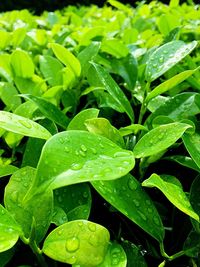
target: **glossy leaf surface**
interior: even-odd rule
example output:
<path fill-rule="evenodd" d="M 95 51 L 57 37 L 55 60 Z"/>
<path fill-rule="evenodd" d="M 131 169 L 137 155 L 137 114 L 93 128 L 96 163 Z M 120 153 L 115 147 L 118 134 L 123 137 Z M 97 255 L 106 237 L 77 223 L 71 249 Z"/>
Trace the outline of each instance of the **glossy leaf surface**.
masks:
<path fill-rule="evenodd" d="M 144 258 L 141 253 L 139 247 L 127 241 L 124 241 L 122 244 L 123 247 L 126 253 L 127 257 L 127 267 L 132 267 L 132 263 L 134 262 L 134 267 L 147 267 L 147 265 Z"/>
<path fill-rule="evenodd" d="M 110 75 L 107 70 L 106 70 L 101 66 L 97 64 L 93 63 L 92 64 L 93 68 L 95 69 L 97 74 L 100 81 L 105 87 L 105 88 L 108 92 L 115 100 L 118 104 L 120 106 L 123 108 L 124 112 L 126 112 L 132 122 L 134 118 L 133 110 L 128 100 L 123 92 L 117 84 Z"/>
<path fill-rule="evenodd" d="M 24 97 L 32 101 L 37 105 L 40 110 L 45 116 L 47 118 L 53 121 L 65 129 L 66 129 L 68 124 L 69 124 L 69 119 L 65 114 L 61 112 L 62 111 L 55 106 L 55 105 L 50 102 L 46 100 L 41 97 L 39 97 L 31 95 L 21 95 Z"/>
<path fill-rule="evenodd" d="M 67 130 L 83 130 L 87 131 L 87 127 L 85 125 L 85 121 L 88 119 L 97 118 L 99 113 L 99 110 L 94 108 L 89 108 L 91 109 L 87 109 L 83 110 L 76 115 L 70 122 L 67 128 Z"/>
<path fill-rule="evenodd" d="M 133 168 L 135 163 L 133 153 L 129 151 L 122 149 L 105 137 L 95 135 L 85 131 L 78 131 L 75 130 L 64 132 L 54 135 L 44 146 L 37 169 L 37 175 L 35 183 L 35 187 L 37 188 L 42 186 L 46 188 L 49 186 L 53 189 L 68 185 L 87 181 L 98 180 L 109 180 L 116 179 L 128 173 Z"/>
<path fill-rule="evenodd" d="M 110 236 L 108 230 L 102 226 L 98 224 L 84 220 L 75 220 L 77 221 L 68 222 L 60 226 L 51 232 L 46 238 L 42 249 L 45 254 L 51 258 L 64 263 L 85 265 L 88 266 L 94 266 L 100 264 L 103 260 L 107 249 Z"/>
<path fill-rule="evenodd" d="M 146 71 L 145 74 L 146 80 L 150 82 L 158 78 L 159 77 L 175 65 L 180 61 L 187 55 L 197 46 L 197 42 L 195 41 L 192 42 L 188 44 L 186 44 L 182 41 L 173 41 L 163 45 L 154 51 L 151 55 L 147 63 Z"/>
<path fill-rule="evenodd" d="M 141 138 L 135 146 L 134 149 L 134 154 L 136 158 L 146 157 L 151 155 L 156 154 L 164 150 L 176 142 L 183 134 L 186 130 L 187 129 L 191 127 L 190 125 L 182 123 L 174 122 L 176 123 L 171 123 L 159 126 L 150 131 Z M 173 130 L 176 129 L 176 131 Z"/>
<path fill-rule="evenodd" d="M 9 249 L 14 246 L 18 239 L 21 232 L 20 226 L 18 225 L 9 212 L 1 205 L 0 206 L 0 248 L 0 253 L 5 251 Z"/>
<path fill-rule="evenodd" d="M 144 186 L 149 187 L 155 187 L 162 191 L 162 192 L 168 199 L 171 203 L 183 212 L 191 217 L 197 221 L 199 221 L 199 217 L 198 215 L 193 209 L 189 201 L 189 200 L 183 190 L 181 184 L 178 179 L 172 176 L 166 175 L 164 175 L 160 176 L 156 174 L 153 174 L 141 184 Z"/>
<path fill-rule="evenodd" d="M 26 136 L 34 137 L 44 139 L 48 139 L 52 136 L 51 135 L 48 130 L 47 130 L 39 124 L 31 120 L 21 116 L 11 113 L 4 111 L 0 111 L 0 128 L 2 128 L 6 130 Z"/>
<path fill-rule="evenodd" d="M 3 177 L 8 176 L 6 175 L 10 175 L 17 171 L 19 169 L 15 166 L 11 165 L 6 165 L 4 166 L 0 166 L 0 178 Z"/>
<path fill-rule="evenodd" d="M 199 133 L 195 133 L 192 135 L 185 133 L 182 138 L 185 146 L 188 152 L 192 158 L 199 168 L 200 168 L 200 135 Z"/>
<path fill-rule="evenodd" d="M 114 207 L 121 212 L 131 220 L 138 225 L 144 230 L 160 242 L 164 239 L 164 229 L 159 215 L 153 203 L 149 197 L 142 188 L 140 184 L 132 175 L 129 174 L 117 180 L 109 181 L 98 181 L 92 182 L 92 184 L 99 194 Z"/>

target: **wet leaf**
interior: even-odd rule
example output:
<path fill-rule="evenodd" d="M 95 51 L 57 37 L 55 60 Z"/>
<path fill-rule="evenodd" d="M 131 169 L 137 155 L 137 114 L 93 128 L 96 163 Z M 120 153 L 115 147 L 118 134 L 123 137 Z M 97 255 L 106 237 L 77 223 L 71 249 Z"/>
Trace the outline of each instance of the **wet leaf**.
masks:
<path fill-rule="evenodd" d="M 190 157 L 179 155 L 173 155 L 175 156 L 170 156 L 163 158 L 169 160 L 176 162 L 181 165 L 194 170 L 198 172 L 200 171 L 200 169 L 196 164 Z"/>
<path fill-rule="evenodd" d="M 53 189 L 68 185 L 87 181 L 100 180 L 109 180 L 116 179 L 128 173 L 133 168 L 135 163 L 133 153 L 130 151 L 122 149 L 118 146 L 106 138 L 84 131 L 78 131 L 74 130 L 72 131 L 68 131 L 56 134 L 44 146 L 37 169 L 37 175 L 33 189 L 37 191 L 40 188 L 49 188 Z"/>
<path fill-rule="evenodd" d="M 99 111 L 100 110 L 93 108 L 89 108 L 91 109 L 87 109 L 83 110 L 74 116 L 74 117 L 70 122 L 67 128 L 67 130 L 83 130 L 87 131 L 87 127 L 85 125 L 85 121 L 88 119 L 90 119 L 98 117 Z"/>
<path fill-rule="evenodd" d="M 20 233 L 21 235 L 21 230 L 19 225 L 16 222 L 8 211 L 1 205 L 0 206 L 0 248 L 0 253 L 5 251 L 11 248 L 15 245 L 18 240 Z"/>
<path fill-rule="evenodd" d="M 21 116 L 11 113 L 4 111 L 0 111 L 0 128 L 2 128 L 6 130 L 26 136 L 34 137 L 44 139 L 48 139 L 52 136 L 51 135 L 48 130 L 47 130 L 39 124 L 31 120 Z"/>
<path fill-rule="evenodd" d="M 182 186 L 178 179 L 172 176 L 166 175 L 164 175 L 160 176 L 156 174 L 153 174 L 141 184 L 144 186 L 149 187 L 155 187 L 159 189 L 166 196 L 170 202 L 180 210 L 197 221 L 199 222 L 199 218 L 198 214 L 194 211 L 187 197 L 182 188 Z"/>
<path fill-rule="evenodd" d="M 49 234 L 45 240 L 42 251 L 49 257 L 53 259 L 64 263 L 73 264 L 77 264 L 89 266 L 95 266 L 99 264 L 103 261 L 109 242 L 109 233 L 107 229 L 100 225 L 89 221 L 83 220 L 75 220 L 77 221 L 68 222 L 58 227 Z"/>
<path fill-rule="evenodd" d="M 187 129 L 191 127 L 190 125 L 183 123 L 176 122 L 174 123 L 170 123 L 163 125 L 161 125 L 153 129 L 143 136 L 138 142 L 135 146 L 133 151 L 136 158 L 138 158 L 150 156 L 158 153 L 164 150 L 176 142 L 183 134 L 186 130 Z M 173 130 L 176 129 L 176 131 Z"/>
<path fill-rule="evenodd" d="M 192 158 L 199 168 L 200 168 L 200 134 L 196 132 L 197 133 L 191 134 L 193 135 L 185 133 L 182 137 L 184 144 L 188 152 Z"/>
<path fill-rule="evenodd" d="M 178 40 L 179 41 L 172 41 L 163 45 L 155 50 L 151 55 L 147 63 L 145 75 L 147 81 L 151 82 L 159 77 L 175 65 L 191 52 L 197 46 L 197 42 L 196 41 L 190 42 L 192 43 L 187 44 L 182 41 Z"/>
<path fill-rule="evenodd" d="M 117 180 L 109 181 L 96 181 L 92 182 L 92 184 L 99 194 L 108 202 L 114 207 L 121 212 L 131 220 L 138 225 L 144 230 L 160 242 L 162 242 L 164 235 L 164 229 L 159 215 L 152 201 L 142 188 L 140 184 L 132 175 L 129 174 Z"/>
<path fill-rule="evenodd" d="M 122 244 L 123 247 L 126 253 L 127 257 L 127 267 L 132 267 L 132 263 L 134 262 L 134 267 L 147 267 L 147 265 L 144 258 L 141 253 L 139 248 L 135 245 L 127 241 L 124 241 Z"/>

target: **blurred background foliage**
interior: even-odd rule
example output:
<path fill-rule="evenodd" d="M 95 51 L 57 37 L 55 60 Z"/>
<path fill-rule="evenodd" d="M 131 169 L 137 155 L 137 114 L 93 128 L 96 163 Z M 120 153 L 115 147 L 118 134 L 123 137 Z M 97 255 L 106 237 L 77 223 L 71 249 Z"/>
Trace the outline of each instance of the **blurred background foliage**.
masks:
<path fill-rule="evenodd" d="M 1 0 L 0 3 L 0 12 L 14 10 L 28 9 L 31 11 L 36 14 L 41 14 L 44 10 L 53 11 L 57 9 L 60 9 L 69 5 L 85 5 L 87 6 L 91 4 L 95 4 L 99 6 L 103 6 L 106 1 L 107 0 L 79 0 L 77 1 L 71 0 L 22 0 L 12 1 L 14 0 Z M 122 0 L 119 2 L 126 3 L 127 3 L 133 6 L 137 5 L 138 3 L 142 4 L 143 3 L 148 3 L 152 1 L 142 1 L 126 0 Z M 189 0 L 185 1 L 180 1 L 180 3 L 188 2 L 189 3 L 197 3 L 200 1 L 198 0 Z M 170 0 L 163 0 L 159 1 L 168 4 Z"/>

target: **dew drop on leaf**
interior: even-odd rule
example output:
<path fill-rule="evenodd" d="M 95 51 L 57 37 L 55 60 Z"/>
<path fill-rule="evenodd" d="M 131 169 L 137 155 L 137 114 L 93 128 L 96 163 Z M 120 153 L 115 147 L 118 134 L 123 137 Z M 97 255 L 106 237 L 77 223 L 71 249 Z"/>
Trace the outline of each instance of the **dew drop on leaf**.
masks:
<path fill-rule="evenodd" d="M 71 165 L 71 169 L 74 170 L 79 170 L 83 167 L 82 164 L 78 163 L 75 163 Z"/>
<path fill-rule="evenodd" d="M 65 245 L 66 251 L 71 253 L 76 251 L 78 250 L 80 246 L 80 242 L 78 238 L 77 237 L 73 237 L 68 239 L 67 238 Z"/>
<path fill-rule="evenodd" d="M 95 232 L 96 230 L 96 225 L 91 223 L 88 224 L 88 228 L 91 232 Z"/>
<path fill-rule="evenodd" d="M 133 191 L 137 189 L 138 185 L 137 184 L 134 180 L 130 178 L 128 181 L 128 185 L 129 189 Z"/>
<path fill-rule="evenodd" d="M 23 126 L 29 129 L 33 128 L 32 127 L 32 126 L 29 122 L 22 120 L 17 121 Z"/>
<path fill-rule="evenodd" d="M 82 144 L 81 146 L 81 150 L 84 152 L 88 151 L 87 150 L 86 146 Z"/>

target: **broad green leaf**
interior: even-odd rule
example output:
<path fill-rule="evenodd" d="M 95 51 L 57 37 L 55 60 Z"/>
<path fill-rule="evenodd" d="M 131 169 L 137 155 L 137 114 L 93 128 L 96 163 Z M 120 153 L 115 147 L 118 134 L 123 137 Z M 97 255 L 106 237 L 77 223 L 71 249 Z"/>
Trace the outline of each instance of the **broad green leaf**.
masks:
<path fill-rule="evenodd" d="M 56 224 L 54 225 L 59 226 L 69 221 L 68 220 L 68 219 L 66 214 L 63 209 L 58 206 L 54 205 L 53 212 L 51 220 L 51 223 Z"/>
<path fill-rule="evenodd" d="M 89 108 L 91 109 L 86 109 L 81 111 L 77 114 L 76 115 L 70 122 L 67 128 L 67 130 L 83 130 L 87 131 L 87 127 L 85 126 L 85 122 L 88 118 L 89 119 L 97 118 L 99 113 L 99 110 L 94 108 Z"/>
<path fill-rule="evenodd" d="M 0 166 L 0 178 L 3 177 L 10 175 L 17 171 L 19 169 L 15 166 L 11 165 L 3 165 L 5 166 Z"/>
<path fill-rule="evenodd" d="M 100 180 L 109 180 L 116 179 L 128 173 L 134 166 L 135 162 L 133 152 L 122 149 L 105 137 L 96 135 L 85 131 L 79 131 L 73 130 L 56 134 L 50 139 L 46 143 L 43 149 L 37 169 L 37 175 L 33 190 L 38 190 L 39 188 L 49 188 L 54 189 L 68 185 L 87 181 Z"/>
<path fill-rule="evenodd" d="M 17 28 L 19 29 L 15 29 L 12 33 L 12 39 L 11 41 L 13 46 L 15 47 L 19 47 L 20 45 L 23 41 L 26 35 L 26 29 L 24 28 Z"/>
<path fill-rule="evenodd" d="M 0 248 L 0 253 L 5 251 L 13 247 L 18 240 L 20 233 L 21 235 L 21 231 L 20 227 L 13 218 L 11 214 L 1 205 L 0 206 Z"/>
<path fill-rule="evenodd" d="M 176 162 L 181 165 L 194 170 L 198 172 L 200 171 L 200 169 L 196 164 L 190 157 L 179 155 L 175 155 L 173 156 L 169 156 L 164 158 L 164 159 L 169 160 Z"/>
<path fill-rule="evenodd" d="M 115 0 L 108 0 L 108 3 L 112 5 L 114 7 L 118 9 L 128 13 L 129 14 L 130 14 L 130 10 L 129 7 L 128 7 L 120 2 Z"/>
<path fill-rule="evenodd" d="M 177 120 L 185 119 L 189 117 L 189 116 L 193 116 L 199 113 L 200 113 L 200 110 L 197 103 L 198 102 L 200 101 L 200 95 L 195 93 L 181 93 L 169 99 L 157 109 L 156 110 L 155 112 L 151 114 L 147 120 L 147 124 L 149 125 L 152 121 L 152 120 L 158 116 L 163 115 L 167 116 L 172 119 Z"/>
<path fill-rule="evenodd" d="M 78 264 L 88 266 L 95 266 L 99 264 L 103 261 L 109 242 L 109 233 L 107 229 L 100 225 L 89 221 L 83 220 L 75 220 L 77 221 L 68 222 L 58 227 L 49 234 L 45 240 L 42 251 L 49 257 L 57 261 L 70 264 Z"/>
<path fill-rule="evenodd" d="M 21 227 L 24 235 L 26 238 L 30 237 L 32 229 L 33 221 L 34 219 L 35 235 L 35 239 L 38 243 L 42 240 L 48 229 L 50 222 L 52 214 L 53 204 L 53 196 L 52 192 L 44 192 L 40 195 L 36 195 L 27 201 L 25 200 L 27 193 L 32 185 L 35 178 L 36 170 L 31 167 L 24 167 L 19 170 L 13 174 L 10 180 L 5 189 L 4 202 L 7 209 Z"/>
<path fill-rule="evenodd" d="M 129 52 L 129 51 L 126 45 L 123 44 L 121 40 L 116 39 L 112 38 L 113 39 L 104 39 L 101 46 L 101 51 L 105 52 L 117 58 L 122 58 L 127 56 Z"/>
<path fill-rule="evenodd" d="M 196 132 L 197 133 L 195 133 L 191 135 L 186 133 L 182 136 L 183 142 L 187 150 L 191 157 L 200 169 L 200 134 Z"/>
<path fill-rule="evenodd" d="M 40 68 L 43 75 L 46 80 L 51 86 L 62 85 L 62 70 L 64 66 L 56 59 L 50 56 L 46 55 L 47 56 L 40 56 Z"/>
<path fill-rule="evenodd" d="M 114 207 L 121 212 L 131 220 L 138 225 L 144 230 L 160 242 L 162 242 L 164 235 L 164 228 L 162 222 L 158 213 L 153 203 L 150 198 L 145 192 L 142 188 L 140 184 L 132 175 L 129 174 L 117 180 L 109 181 L 96 181 L 92 182 L 92 184 L 99 194 L 108 202 Z"/>
<path fill-rule="evenodd" d="M 10 64 L 10 55 L 8 54 L 0 54 L 0 76 L 4 78 L 6 81 L 11 82 L 12 82 L 13 76 L 12 70 Z"/>
<path fill-rule="evenodd" d="M 132 263 L 134 262 L 134 267 L 147 267 L 147 265 L 144 258 L 141 253 L 139 247 L 127 241 L 124 241 L 122 244 L 123 247 L 126 253 L 127 257 L 127 267 L 132 267 Z"/>
<path fill-rule="evenodd" d="M 52 49 L 57 58 L 66 66 L 72 71 L 75 77 L 76 77 L 80 76 L 81 72 L 81 66 L 79 60 L 68 50 L 63 46 L 56 43 L 51 43 L 50 46 Z"/>
<path fill-rule="evenodd" d="M 109 139 L 118 145 L 124 148 L 125 146 L 123 138 L 120 133 L 115 127 L 110 124 L 109 120 L 108 120 L 104 118 L 94 118 L 90 119 L 87 119 L 84 124 L 87 128 L 89 132 L 96 134 L 101 135 Z"/>
<path fill-rule="evenodd" d="M 1 99 L 7 107 L 7 110 L 10 110 L 14 112 L 15 109 L 21 104 L 21 100 L 19 96 L 18 97 L 18 92 L 16 88 L 10 83 L 4 83 L 2 86 L 1 97 L 0 97 Z"/>
<path fill-rule="evenodd" d="M 127 85 L 126 87 L 132 92 L 134 90 L 137 79 L 138 73 L 137 62 L 133 55 L 129 54 L 126 58 L 118 59 L 114 59 L 112 62 L 112 70 L 116 73 L 122 77 Z"/>
<path fill-rule="evenodd" d="M 149 111 L 153 113 L 162 105 L 170 98 L 166 96 L 162 96 L 160 95 L 154 98 L 149 101 L 147 107 Z"/>
<path fill-rule="evenodd" d="M 91 205 L 91 200 L 92 202 L 90 188 L 86 183 L 80 183 L 82 184 L 77 184 L 57 189 L 54 192 L 54 205 L 62 209 L 66 216 L 66 219 L 69 221 L 80 219 L 88 219 L 90 213 Z"/>
<path fill-rule="evenodd" d="M 193 74 L 194 74 L 197 69 L 193 70 L 188 70 L 180 73 L 174 76 L 168 80 L 160 84 L 149 93 L 146 98 L 145 101 L 148 102 L 153 98 L 163 93 L 164 93 L 169 90 L 176 86 L 188 78 Z"/>
<path fill-rule="evenodd" d="M 147 81 L 151 82 L 159 77 L 179 62 L 193 50 L 197 45 L 197 41 L 194 41 L 188 44 L 178 40 L 179 41 L 173 41 L 165 44 L 160 47 L 153 52 L 150 57 L 147 63 L 145 75 Z"/>
<path fill-rule="evenodd" d="M 197 231 L 192 230 L 189 234 L 187 238 L 184 243 L 183 248 L 183 250 L 188 257 L 190 257 L 194 258 L 198 257 L 200 248 L 200 233 L 196 232 Z"/>
<path fill-rule="evenodd" d="M 120 134 L 123 136 L 125 136 L 131 134 L 137 134 L 139 130 L 140 131 L 148 131 L 146 127 L 142 125 L 138 124 L 131 124 L 133 125 L 129 125 L 125 127 L 121 127 L 119 130 Z"/>
<path fill-rule="evenodd" d="M 97 74 L 100 81 L 105 87 L 105 88 L 108 92 L 114 99 L 118 104 L 119 106 L 123 108 L 124 112 L 126 112 L 132 122 L 134 120 L 134 116 L 132 107 L 131 107 L 130 103 L 123 92 L 117 84 L 110 75 L 107 70 L 106 70 L 101 66 L 97 64 L 93 63 L 92 64 L 93 68 L 95 69 Z"/>
<path fill-rule="evenodd" d="M 144 181 L 143 180 L 142 186 L 149 187 L 155 187 L 159 189 L 167 198 L 170 202 L 180 210 L 194 219 L 199 222 L 199 218 L 198 214 L 194 211 L 187 197 L 182 188 L 182 186 L 178 179 L 177 180 L 174 176 L 164 175 L 160 176 L 156 174 L 152 174 L 149 178 Z"/>
<path fill-rule="evenodd" d="M 22 50 L 15 50 L 11 55 L 11 64 L 13 71 L 15 75 L 15 76 L 25 78 L 31 78 L 34 74 L 34 65 L 32 60 L 28 53 Z"/>
<path fill-rule="evenodd" d="M 143 136 L 138 142 L 135 146 L 133 151 L 136 158 L 138 158 L 150 156 L 158 153 L 164 150 L 174 144 L 183 134 L 187 129 L 191 127 L 190 125 L 184 123 L 174 122 L 176 123 L 171 123 L 159 126 L 153 129 Z"/>
<path fill-rule="evenodd" d="M 48 130 L 47 130 L 39 124 L 31 120 L 21 116 L 15 115 L 15 114 L 3 111 L 0 111 L 0 128 L 2 128 L 6 130 L 26 136 L 34 137 L 44 139 L 48 139 L 52 136 L 51 135 Z"/>
<path fill-rule="evenodd" d="M 84 49 L 78 54 L 78 58 L 81 64 L 81 69 L 83 77 L 84 76 L 86 76 L 87 72 L 90 67 L 90 65 L 89 61 L 93 60 L 94 58 L 97 54 L 100 48 L 100 42 L 92 42 L 91 44 Z"/>
<path fill-rule="evenodd" d="M 115 242 L 109 244 L 105 257 L 102 263 L 96 266 L 99 267 L 106 267 L 110 266 L 121 267 L 126 267 L 127 265 L 127 259 L 126 254 L 124 251 L 123 247 L 119 244 Z"/>
<path fill-rule="evenodd" d="M 60 109 L 55 106 L 55 105 L 41 97 L 39 97 L 31 95 L 21 95 L 25 98 L 32 101 L 37 105 L 40 110 L 45 116 L 47 118 L 51 120 L 65 129 L 66 129 L 68 124 L 69 124 L 69 118 L 63 113 L 62 113 Z"/>

